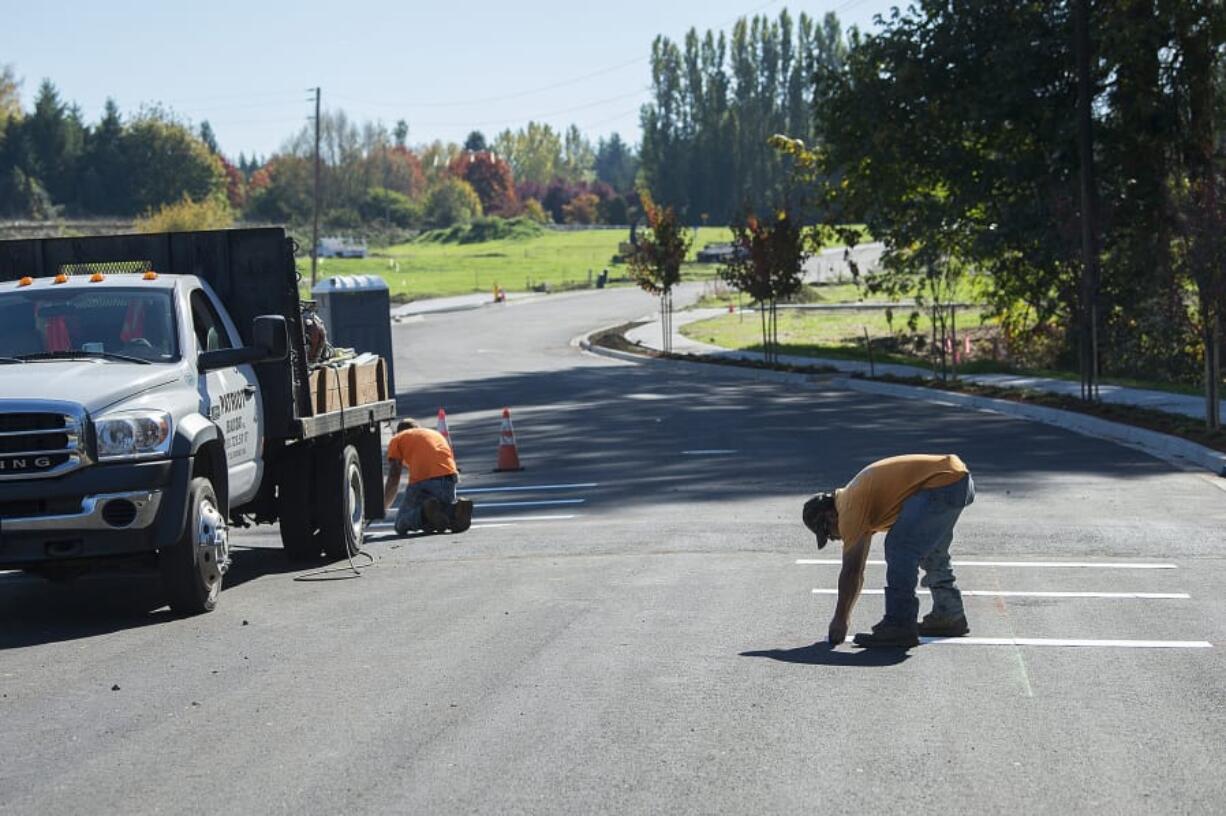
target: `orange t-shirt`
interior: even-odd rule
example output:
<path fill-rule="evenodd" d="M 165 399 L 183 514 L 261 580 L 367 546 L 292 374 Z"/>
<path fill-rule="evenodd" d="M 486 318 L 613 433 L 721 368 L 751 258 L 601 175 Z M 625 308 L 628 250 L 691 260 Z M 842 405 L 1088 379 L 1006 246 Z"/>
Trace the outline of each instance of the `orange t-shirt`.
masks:
<path fill-rule="evenodd" d="M 969 471 L 961 459 L 955 454 L 939 455 L 910 454 L 882 459 L 867 466 L 843 488 L 835 491 L 835 498 L 840 536 L 845 547 L 854 546 L 864 535 L 889 530 L 899 516 L 904 502 L 920 490 L 947 486 L 966 476 Z"/>
<path fill-rule="evenodd" d="M 422 428 L 413 428 L 395 434 L 389 443 L 387 455 L 388 460 L 402 462 L 409 472 L 409 485 L 425 480 L 450 475 L 457 475 L 457 469 L 453 453 L 447 440 L 438 431 Z"/>

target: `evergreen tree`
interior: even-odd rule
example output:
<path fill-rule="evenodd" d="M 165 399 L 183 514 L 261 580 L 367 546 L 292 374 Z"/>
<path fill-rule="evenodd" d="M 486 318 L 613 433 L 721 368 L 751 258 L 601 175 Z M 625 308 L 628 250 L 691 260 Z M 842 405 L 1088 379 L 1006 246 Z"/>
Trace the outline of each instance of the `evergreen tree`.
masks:
<path fill-rule="evenodd" d="M 199 136 L 201 140 L 211 153 L 215 155 L 220 155 L 220 150 L 216 137 L 212 127 L 208 120 L 201 121 L 199 129 Z"/>
<path fill-rule="evenodd" d="M 472 152 L 482 152 L 487 150 L 488 148 L 485 136 L 480 130 L 474 130 L 469 133 L 463 145 L 464 150 Z"/>
<path fill-rule="evenodd" d="M 82 200 L 84 209 L 91 214 L 128 214 L 134 211 L 131 200 L 129 174 L 124 153 L 124 125 L 115 101 L 108 97 L 101 120 L 87 133 L 83 158 L 82 189 Z"/>

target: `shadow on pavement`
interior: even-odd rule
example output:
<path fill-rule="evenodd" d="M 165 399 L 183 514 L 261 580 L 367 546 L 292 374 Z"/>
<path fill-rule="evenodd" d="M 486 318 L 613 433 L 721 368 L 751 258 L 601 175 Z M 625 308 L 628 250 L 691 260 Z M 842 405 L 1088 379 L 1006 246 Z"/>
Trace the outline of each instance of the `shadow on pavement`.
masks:
<path fill-rule="evenodd" d="M 81 639 L 173 621 L 180 617 L 168 609 L 156 571 L 133 569 L 87 575 L 67 582 L 54 582 L 18 573 L 9 573 L 0 577 L 0 651 L 28 646 Z M 313 565 L 291 562 L 280 547 L 238 547 L 232 553 L 232 565 L 225 577 L 223 595 L 244 583 L 264 576 L 297 572 L 330 565 L 323 559 Z"/>
<path fill-rule="evenodd" d="M 733 379 L 699 365 L 699 372 L 649 366 L 589 366 L 522 372 L 441 384 L 420 383 L 397 397 L 400 413 L 428 420 L 443 406 L 449 415 L 452 440 L 468 487 L 531 485 L 563 480 L 600 482 L 600 489 L 580 493 L 586 509 L 674 502 L 719 503 L 761 493 L 800 495 L 844 484 L 872 460 L 907 452 L 956 452 L 970 465 L 981 491 L 1044 483 L 1057 474 L 1083 474 L 1097 477 L 1146 478 L 1170 472 L 1169 465 L 1133 450 L 1052 427 L 997 415 L 932 404 L 889 399 L 829 388 Z M 498 408 L 511 406 L 523 472 L 492 475 L 499 438 Z M 728 455 L 684 455 L 684 451 L 732 449 Z M 483 517 L 482 502 L 502 500 L 477 497 L 477 518 Z M 528 500 L 539 497 L 521 493 L 511 498 Z M 487 412 L 477 419 L 465 413 Z"/>
<path fill-rule="evenodd" d="M 857 649 L 853 651 L 836 650 L 826 641 L 819 641 L 806 646 L 789 649 L 775 649 L 741 652 L 740 657 L 761 657 L 781 662 L 812 665 L 867 668 L 897 665 L 907 660 L 911 655 L 904 649 Z"/>

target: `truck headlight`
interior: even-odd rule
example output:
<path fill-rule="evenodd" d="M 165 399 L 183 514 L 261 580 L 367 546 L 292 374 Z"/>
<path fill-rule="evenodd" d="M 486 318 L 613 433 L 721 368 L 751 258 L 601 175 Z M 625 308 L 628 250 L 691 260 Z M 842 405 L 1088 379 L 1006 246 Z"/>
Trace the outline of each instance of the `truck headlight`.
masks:
<path fill-rule="evenodd" d="M 167 454 L 171 439 L 172 422 L 170 414 L 162 411 L 146 410 L 117 411 L 94 420 L 95 435 L 99 460 L 138 458 Z"/>

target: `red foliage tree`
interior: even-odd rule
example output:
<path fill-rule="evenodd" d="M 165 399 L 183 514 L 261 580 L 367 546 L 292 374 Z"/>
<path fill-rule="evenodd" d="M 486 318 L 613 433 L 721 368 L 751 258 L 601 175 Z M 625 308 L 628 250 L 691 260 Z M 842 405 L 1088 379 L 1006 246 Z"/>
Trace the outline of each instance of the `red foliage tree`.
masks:
<path fill-rule="evenodd" d="M 507 216 L 514 215 L 519 209 L 512 169 L 507 162 L 490 151 L 462 151 L 449 165 L 450 174 L 469 183 L 477 193 L 481 201 L 483 210 L 486 214 Z"/>
<path fill-rule="evenodd" d="M 247 182 L 243 174 L 236 166 L 232 164 L 223 156 L 218 155 L 226 176 L 226 188 L 227 196 L 230 206 L 236 210 L 240 210 L 245 206 L 247 197 Z"/>
<path fill-rule="evenodd" d="M 417 155 L 405 146 L 399 145 L 380 151 L 374 158 L 380 171 L 377 186 L 381 186 L 415 199 L 419 198 L 425 194 L 427 184 L 421 162 Z"/>

